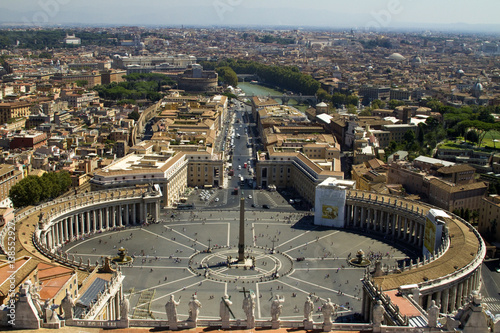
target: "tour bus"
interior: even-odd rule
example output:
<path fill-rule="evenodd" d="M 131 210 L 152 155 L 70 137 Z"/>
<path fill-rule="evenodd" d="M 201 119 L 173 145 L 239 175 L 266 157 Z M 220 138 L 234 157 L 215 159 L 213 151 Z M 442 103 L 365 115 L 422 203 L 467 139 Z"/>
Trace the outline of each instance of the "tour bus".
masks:
<path fill-rule="evenodd" d="M 247 168 L 247 163 L 245 161 L 243 168 L 247 169 L 245 168 Z"/>

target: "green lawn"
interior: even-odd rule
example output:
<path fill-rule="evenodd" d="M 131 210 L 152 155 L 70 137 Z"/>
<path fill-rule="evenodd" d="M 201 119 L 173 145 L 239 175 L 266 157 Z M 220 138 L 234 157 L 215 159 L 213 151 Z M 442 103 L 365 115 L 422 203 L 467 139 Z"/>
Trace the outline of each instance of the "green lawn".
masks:
<path fill-rule="evenodd" d="M 500 149 L 500 132 L 498 131 L 493 131 L 493 130 L 488 132 L 482 142 L 482 145 L 480 146 L 487 148 L 496 148 Z M 496 140 L 496 142 L 492 141 L 495 140 Z"/>

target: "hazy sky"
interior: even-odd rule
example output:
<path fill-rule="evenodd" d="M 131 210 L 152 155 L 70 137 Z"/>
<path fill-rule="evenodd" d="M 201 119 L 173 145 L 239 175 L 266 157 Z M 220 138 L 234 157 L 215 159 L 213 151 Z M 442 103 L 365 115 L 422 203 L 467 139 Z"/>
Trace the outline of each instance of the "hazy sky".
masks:
<path fill-rule="evenodd" d="M 210 25 L 229 26 L 240 25 L 293 26 L 300 27 L 309 26 L 359 28 L 373 27 L 378 28 L 386 28 L 410 26 L 424 28 L 441 24 L 450 25 L 454 28 L 476 24 L 482 25 L 499 24 L 500 1 L 496 0 L 367 0 L 314 0 L 310 1 L 296 0 L 188 0 L 181 1 L 163 0 L 90 0 L 83 1 L 72 0 L 0 0 L 0 23 L 29 23 L 33 25 L 48 24 L 70 24 L 75 23 L 94 24 L 147 25 Z"/>

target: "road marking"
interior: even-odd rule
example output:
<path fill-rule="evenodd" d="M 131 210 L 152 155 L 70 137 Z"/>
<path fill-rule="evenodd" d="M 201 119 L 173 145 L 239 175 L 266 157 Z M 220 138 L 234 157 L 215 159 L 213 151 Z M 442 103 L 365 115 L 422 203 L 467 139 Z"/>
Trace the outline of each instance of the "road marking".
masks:
<path fill-rule="evenodd" d="M 328 291 L 333 292 L 338 294 L 339 292 L 339 290 L 337 290 L 325 287 L 321 285 L 313 283 L 303 280 L 288 275 L 287 277 L 295 280 L 301 282 L 314 286 L 317 288 L 323 289 Z M 341 294 L 344 296 L 346 296 L 355 299 L 359 299 L 356 296 L 343 293 Z"/>
<path fill-rule="evenodd" d="M 170 284 L 179 282 L 184 280 L 194 278 L 192 277 L 197 277 L 196 275 L 193 275 L 180 279 L 175 280 L 151 287 L 136 291 L 130 294 L 131 295 L 137 294 L 142 292 L 143 291 L 154 289 L 159 287 L 168 285 Z M 199 283 L 198 281 L 197 283 Z"/>
<path fill-rule="evenodd" d="M 256 283 L 256 292 L 257 308 L 257 318 L 261 318 L 261 312 L 260 314 L 261 310 L 260 308 L 259 287 L 259 283 Z"/>
<path fill-rule="evenodd" d="M 312 240 L 314 241 L 304 243 L 288 250 L 287 250 L 282 253 L 287 253 L 296 249 L 302 247 L 309 245 L 309 243 L 312 243 L 316 241 L 317 240 Z M 318 238 L 318 240 L 321 239 L 328 237 L 329 237 L 336 234 L 340 232 L 341 231 L 336 231 L 334 232 L 329 234 L 322 237 Z M 283 244 L 282 244 L 278 246 L 285 245 Z M 306 233 L 302 234 L 303 235 Z"/>
<path fill-rule="evenodd" d="M 365 270 L 365 268 L 361 267 L 343 267 L 345 268 L 337 267 L 326 267 L 324 268 L 295 268 L 295 271 L 309 271 L 309 270 L 313 271 L 318 270 L 316 271 L 323 270 L 329 270 L 329 271 L 337 269 L 346 270 Z"/>
<path fill-rule="evenodd" d="M 292 241 L 294 241 L 294 240 L 307 234 L 314 230 L 318 229 L 316 228 L 314 228 L 314 229 L 306 231 L 307 232 L 298 235 L 279 245 L 280 246 L 284 245 Z M 285 251 L 285 253 L 287 252 L 289 251 Z"/>
<path fill-rule="evenodd" d="M 181 291 L 185 290 L 194 286 L 199 285 L 200 282 L 197 282 L 192 284 L 181 288 L 172 292 L 159 297 L 155 299 L 151 300 L 151 303 L 156 302 L 156 301 L 164 298 L 174 294 Z M 144 305 L 146 304 L 142 304 L 140 305 Z"/>
<path fill-rule="evenodd" d="M 172 239 L 164 237 L 164 236 L 157 234 L 154 233 L 148 230 L 142 229 L 140 230 L 149 233 L 153 235 L 157 235 L 157 236 L 169 241 L 176 244 L 187 248 L 192 250 L 192 247 L 189 246 L 178 242 L 177 241 L 173 241 Z"/>
<path fill-rule="evenodd" d="M 166 266 L 133 266 L 129 267 L 123 267 L 124 269 L 127 268 L 134 268 L 138 269 L 145 268 L 150 268 L 157 269 L 155 268 L 162 269 L 186 269 L 186 267 L 167 266 Z M 193 275 L 195 275 L 194 273 Z"/>

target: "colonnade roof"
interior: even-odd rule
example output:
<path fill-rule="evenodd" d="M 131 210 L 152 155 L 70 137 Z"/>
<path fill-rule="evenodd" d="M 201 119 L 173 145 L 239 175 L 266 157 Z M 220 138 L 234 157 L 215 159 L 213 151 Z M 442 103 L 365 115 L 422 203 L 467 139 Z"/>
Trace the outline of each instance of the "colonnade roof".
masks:
<path fill-rule="evenodd" d="M 43 212 L 46 217 L 50 215 L 53 208 L 56 211 L 60 209 L 64 209 L 69 201 L 73 208 L 83 200 L 84 205 L 87 199 L 91 203 L 93 198 L 95 203 L 99 202 L 99 197 L 103 198 L 104 195 L 108 195 L 112 191 L 114 199 L 121 198 L 132 197 L 134 190 L 143 192 L 147 191 L 146 186 L 133 189 L 129 188 L 121 189 L 116 189 L 109 191 L 99 191 L 87 193 L 85 196 L 74 196 L 63 202 L 52 201 L 49 205 L 33 211 L 33 212 L 20 220 L 15 224 L 16 240 L 15 244 L 16 258 L 27 256 L 32 258 L 31 264 L 35 266 L 39 263 L 45 262 L 49 263 L 52 261 L 37 250 L 33 243 L 33 236 L 39 221 L 40 212 Z M 83 281 L 87 277 L 89 273 L 81 270 L 76 270 L 79 281 Z M 35 207 L 30 206 L 19 211 L 16 215 L 19 215 Z M 8 242 L 8 237 L 5 237 L 4 242 Z"/>
<path fill-rule="evenodd" d="M 459 221 L 452 219 L 447 219 L 447 225 L 450 237 L 450 245 L 448 250 L 439 258 L 428 264 L 409 270 L 399 273 L 386 275 L 374 278 L 374 284 L 380 286 L 382 290 L 393 290 L 403 285 L 418 284 L 440 278 L 457 271 L 468 265 L 477 255 L 480 250 L 480 242 L 473 231 L 465 224 Z"/>

